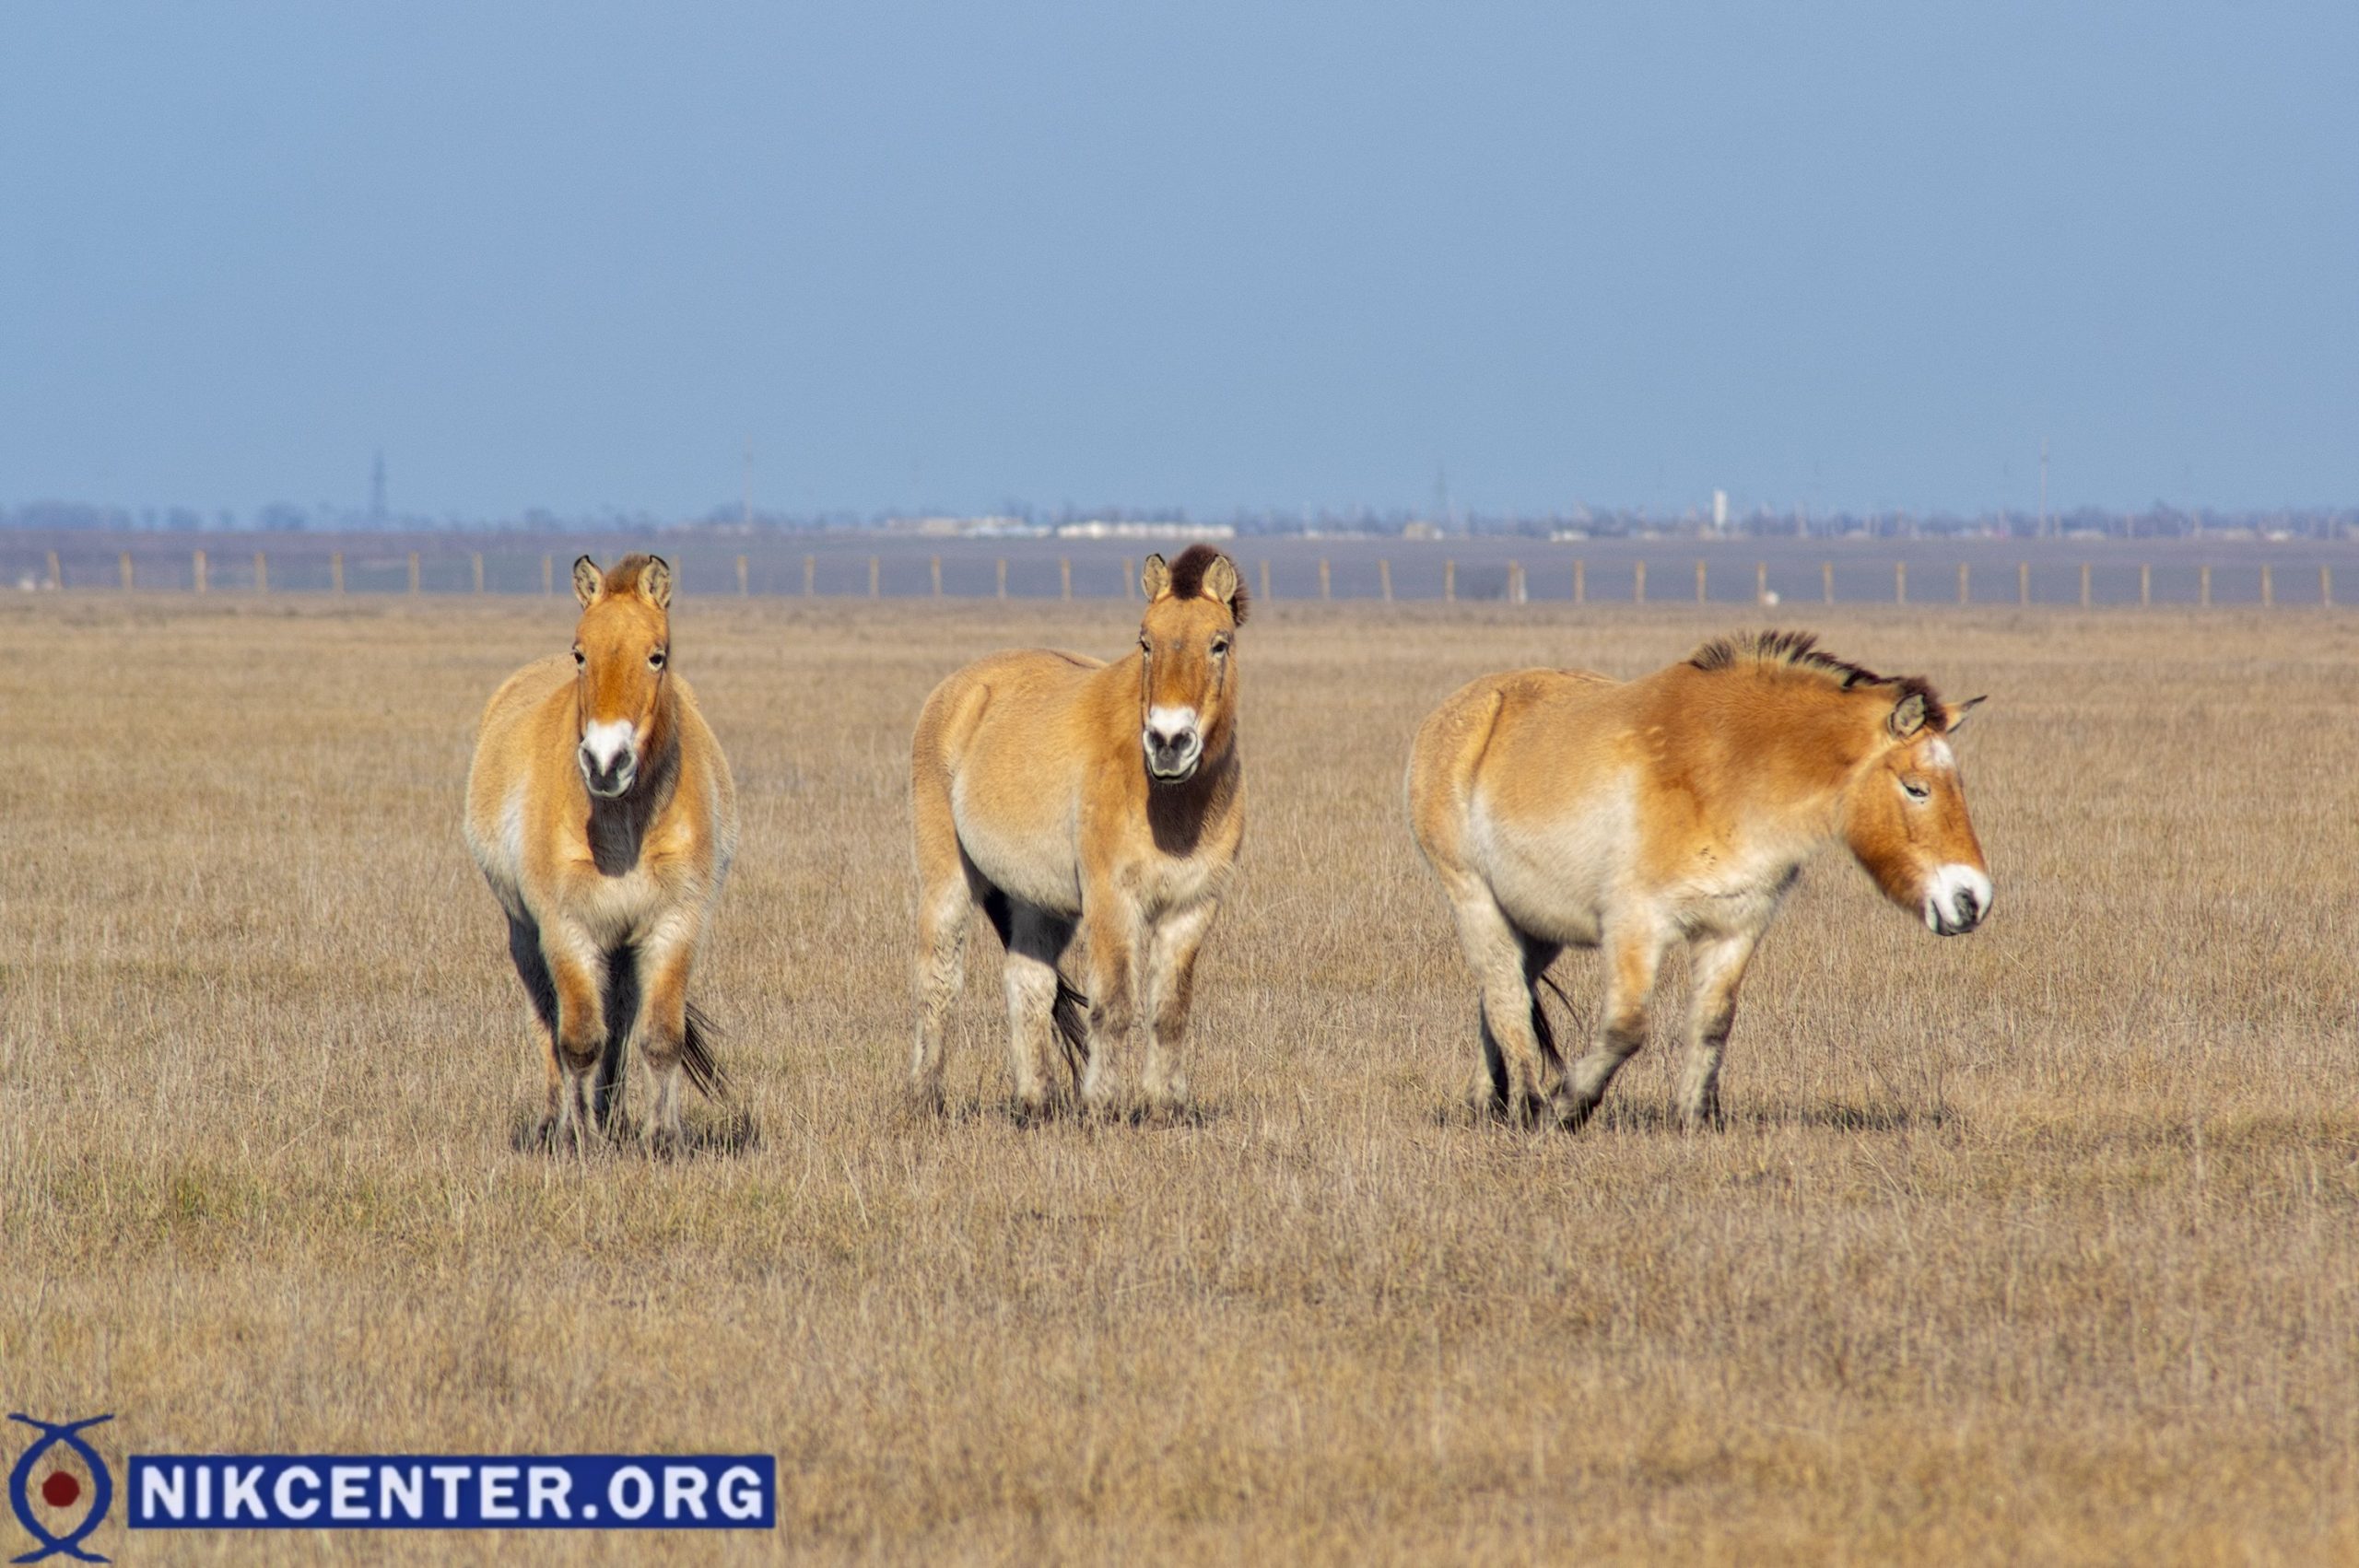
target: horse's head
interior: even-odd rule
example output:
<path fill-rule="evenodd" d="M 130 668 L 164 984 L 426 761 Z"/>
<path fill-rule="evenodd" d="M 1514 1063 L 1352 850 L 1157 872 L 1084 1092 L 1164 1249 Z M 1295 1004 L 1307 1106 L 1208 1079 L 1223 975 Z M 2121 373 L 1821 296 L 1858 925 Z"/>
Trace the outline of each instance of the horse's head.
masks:
<path fill-rule="evenodd" d="M 1888 708 L 1878 708 L 1878 730 L 1871 755 L 1849 787 L 1845 805 L 1845 833 L 1850 849 L 1889 898 L 1920 915 L 1931 930 L 1944 937 L 1971 931 L 1986 918 L 1993 899 L 1993 885 L 1967 812 L 1961 778 L 1950 737 L 1980 697 L 1956 707 L 1944 707 L 1919 683 L 1908 682 Z"/>
<path fill-rule="evenodd" d="M 574 563 L 573 585 L 583 608 L 574 637 L 580 734 L 577 761 L 591 794 L 610 800 L 627 793 L 635 780 L 642 758 L 657 743 L 668 657 L 671 569 L 661 557 L 632 553 L 604 575 L 587 555 Z"/>
<path fill-rule="evenodd" d="M 1145 766 L 1154 782 L 1178 785 L 1193 778 L 1205 758 L 1224 755 L 1231 741 L 1238 688 L 1234 638 L 1247 614 L 1247 595 L 1234 562 L 1208 545 L 1195 544 L 1168 566 L 1160 554 L 1148 556 L 1141 579 L 1148 603 L 1141 627 L 1140 721 Z"/>

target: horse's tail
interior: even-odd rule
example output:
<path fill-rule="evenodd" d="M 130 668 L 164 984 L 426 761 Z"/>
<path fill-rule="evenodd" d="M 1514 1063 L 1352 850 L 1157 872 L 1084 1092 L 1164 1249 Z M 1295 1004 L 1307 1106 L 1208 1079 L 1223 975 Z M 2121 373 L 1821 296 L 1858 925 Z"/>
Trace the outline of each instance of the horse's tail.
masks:
<path fill-rule="evenodd" d="M 628 1036 L 639 1012 L 640 995 L 635 951 L 627 945 L 609 954 L 604 996 L 606 1036 L 593 1081 L 593 1106 L 602 1128 L 621 1098 Z M 729 1094 L 728 1083 L 711 1050 L 722 1031 L 692 1002 L 687 1005 L 681 1063 L 692 1083 L 708 1098 L 725 1102 Z"/>
<path fill-rule="evenodd" d="M 1088 1061 L 1087 1013 L 1089 1000 L 1086 993 L 1070 984 L 1060 971 L 1057 977 L 1057 994 L 1051 1009 L 1051 1018 L 1065 1063 L 1074 1083 L 1078 1086 Z"/>
<path fill-rule="evenodd" d="M 731 1093 L 728 1082 L 710 1048 L 722 1033 L 709 1016 L 692 1002 L 687 1005 L 686 1027 L 682 1053 L 682 1065 L 690 1082 L 709 1099 L 726 1102 Z"/>
<path fill-rule="evenodd" d="M 1558 982 L 1544 973 L 1536 977 L 1531 991 L 1531 1023 L 1542 1060 L 1550 1068 L 1562 1071 L 1562 1061 L 1557 1049 L 1555 1033 L 1543 1004 L 1542 988 L 1555 992 L 1560 1004 L 1571 1011 L 1571 1000 Z"/>

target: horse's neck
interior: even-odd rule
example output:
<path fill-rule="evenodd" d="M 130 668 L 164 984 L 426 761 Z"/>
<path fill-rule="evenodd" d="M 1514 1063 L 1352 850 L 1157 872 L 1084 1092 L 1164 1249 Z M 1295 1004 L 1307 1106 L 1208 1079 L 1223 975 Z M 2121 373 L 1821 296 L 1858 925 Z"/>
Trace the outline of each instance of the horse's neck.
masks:
<path fill-rule="evenodd" d="M 1841 835 L 1843 802 L 1851 781 L 1867 755 L 1848 715 L 1807 709 L 1791 717 L 1778 716 L 1748 750 L 1754 754 L 1748 765 L 1736 772 L 1742 787 L 1762 790 L 1755 805 L 1766 805 L 1778 837 L 1793 840 L 1798 850 L 1833 841 Z"/>
<path fill-rule="evenodd" d="M 1147 783 L 1146 811 L 1150 831 L 1158 848 L 1168 854 L 1187 855 L 1195 853 L 1208 837 L 1208 831 L 1226 818 L 1236 803 L 1242 768 L 1233 742 L 1215 759 L 1207 760 L 1186 783 L 1174 786 Z"/>
<path fill-rule="evenodd" d="M 612 800 L 591 796 L 587 835 L 594 861 L 603 873 L 620 876 L 638 865 L 645 833 L 676 792 L 681 759 L 676 721 L 666 725 L 659 716 L 651 747 L 630 790 Z"/>

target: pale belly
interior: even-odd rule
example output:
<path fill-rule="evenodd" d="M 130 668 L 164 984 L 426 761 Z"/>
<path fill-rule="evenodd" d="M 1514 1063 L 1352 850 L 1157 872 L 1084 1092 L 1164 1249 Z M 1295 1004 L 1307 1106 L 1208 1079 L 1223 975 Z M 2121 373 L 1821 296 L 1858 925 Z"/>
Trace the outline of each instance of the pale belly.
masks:
<path fill-rule="evenodd" d="M 961 847 L 987 881 L 1018 901 L 1072 918 L 1081 914 L 1081 876 L 1070 801 L 1036 800 L 1020 812 L 974 810 L 968 805 L 962 784 L 953 783 L 952 811 Z"/>
<path fill-rule="evenodd" d="M 1493 819 L 1479 793 L 1473 804 L 1470 837 L 1477 865 L 1500 907 L 1520 930 L 1546 941 L 1578 946 L 1599 944 L 1634 848 L 1634 824 L 1628 808 L 1611 804 L 1535 824 L 1508 824 Z"/>

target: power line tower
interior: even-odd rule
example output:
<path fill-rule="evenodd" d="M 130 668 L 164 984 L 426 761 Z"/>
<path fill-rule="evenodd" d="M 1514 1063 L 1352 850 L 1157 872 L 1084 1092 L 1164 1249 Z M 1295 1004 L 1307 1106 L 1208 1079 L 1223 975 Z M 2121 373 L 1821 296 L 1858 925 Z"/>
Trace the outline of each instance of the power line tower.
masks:
<path fill-rule="evenodd" d="M 374 455 L 371 474 L 370 519 L 372 529 L 382 531 L 387 521 L 386 481 L 386 467 L 382 451 L 380 448 Z"/>
<path fill-rule="evenodd" d="M 2049 449 L 2048 439 L 2043 436 L 2040 446 L 2039 473 L 2039 506 L 2037 535 L 2044 538 L 2048 534 L 2048 503 Z"/>

